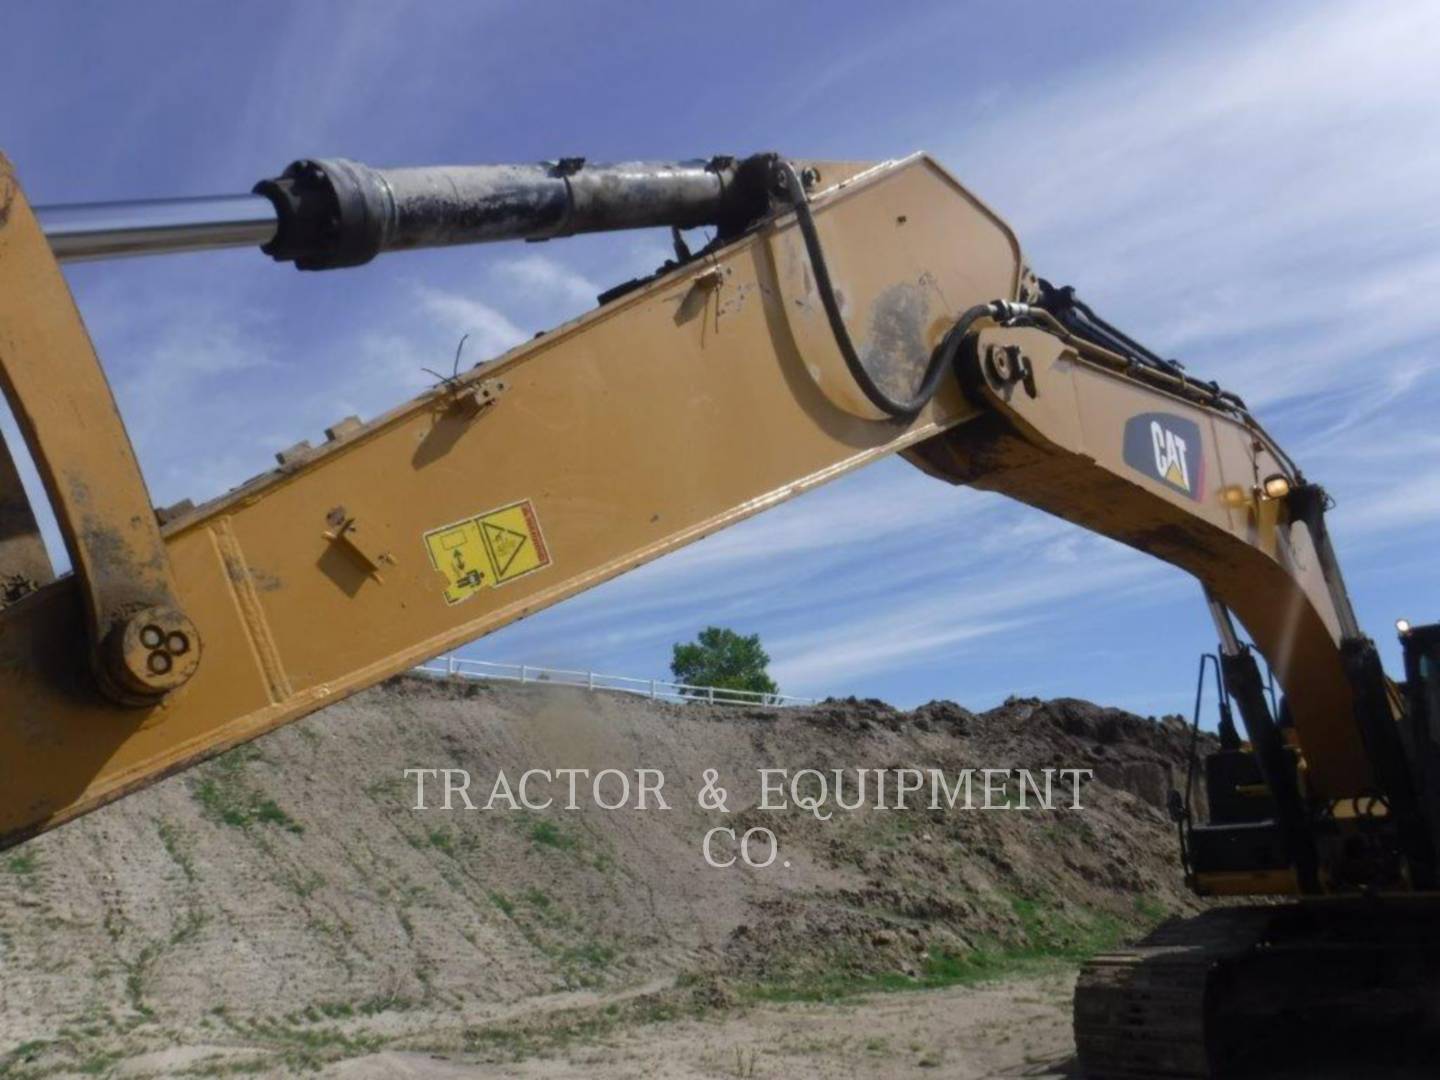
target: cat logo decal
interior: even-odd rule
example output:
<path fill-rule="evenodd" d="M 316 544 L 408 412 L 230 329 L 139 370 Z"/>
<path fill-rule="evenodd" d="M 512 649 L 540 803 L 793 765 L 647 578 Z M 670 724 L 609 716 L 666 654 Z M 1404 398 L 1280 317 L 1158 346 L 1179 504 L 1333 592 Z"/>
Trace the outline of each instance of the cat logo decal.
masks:
<path fill-rule="evenodd" d="M 1150 412 L 1133 416 L 1127 421 L 1124 434 L 1123 456 L 1127 465 L 1198 502 L 1203 497 L 1205 464 L 1200 428 L 1193 420 L 1166 413 Z"/>

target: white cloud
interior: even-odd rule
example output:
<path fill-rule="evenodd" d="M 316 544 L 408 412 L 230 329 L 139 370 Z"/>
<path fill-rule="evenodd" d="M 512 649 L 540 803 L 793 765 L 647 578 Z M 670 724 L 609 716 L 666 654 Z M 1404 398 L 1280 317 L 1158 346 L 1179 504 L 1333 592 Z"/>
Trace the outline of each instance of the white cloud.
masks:
<path fill-rule="evenodd" d="M 1435 481 L 1418 471 L 1439 394 L 1433 356 L 1440 334 L 1440 308 L 1424 300 L 1440 291 L 1440 214 L 1434 195 L 1440 184 L 1440 9 L 1434 4 L 1375 3 L 1250 8 L 1151 49 L 1123 68 L 1097 68 L 1036 82 L 948 153 L 962 178 L 1012 220 L 1041 274 L 1077 285 L 1082 295 L 1140 339 L 1242 395 L 1307 470 L 1339 499 L 1335 517 L 1353 557 L 1396 538 L 1387 526 L 1440 521 L 1440 502 L 1428 495 Z"/>
<path fill-rule="evenodd" d="M 572 306 L 578 311 L 593 307 L 598 295 L 604 288 L 586 277 L 554 259 L 538 254 L 530 254 L 522 257 L 506 259 L 498 263 L 493 271 L 494 276 L 512 288 L 527 292 L 536 292 L 556 302 Z"/>
<path fill-rule="evenodd" d="M 1440 330 L 1434 305 L 1402 301 L 1434 289 L 1440 265 L 1432 254 L 1440 222 L 1432 194 L 1440 187 L 1440 114 L 1432 107 L 1440 92 L 1440 6 L 1384 3 L 1252 9 L 1247 17 L 1218 20 L 1210 35 L 1192 33 L 1125 68 L 1093 71 L 1022 97 L 946 156 L 974 166 L 960 173 L 1014 221 L 1042 274 L 1073 277 L 1081 292 L 1168 354 L 1184 346 L 1205 375 L 1230 381 L 1249 399 L 1270 402 L 1341 385 L 1364 347 L 1403 344 Z"/>
<path fill-rule="evenodd" d="M 523 342 L 529 336 L 499 310 L 481 301 L 453 292 L 419 285 L 416 290 L 422 312 L 437 321 L 440 327 L 456 336 L 470 335 L 465 348 L 472 357 L 487 359 L 498 355 Z"/>
<path fill-rule="evenodd" d="M 909 665 L 926 664 L 956 645 L 1010 631 L 1057 614 L 1086 595 L 1102 593 L 1113 599 L 1137 587 L 1152 587 L 1166 579 L 1159 566 L 1135 558 L 1114 545 L 1092 545 L 1083 561 L 1083 572 L 1074 565 L 1047 565 L 1032 557 L 1036 550 L 1012 545 L 998 574 L 985 568 L 983 559 L 962 563 L 934 579 L 934 587 L 905 590 L 894 601 L 867 614 L 855 612 L 849 620 L 770 641 L 769 647 L 777 674 L 787 686 L 815 689 L 882 671 L 901 661 Z"/>

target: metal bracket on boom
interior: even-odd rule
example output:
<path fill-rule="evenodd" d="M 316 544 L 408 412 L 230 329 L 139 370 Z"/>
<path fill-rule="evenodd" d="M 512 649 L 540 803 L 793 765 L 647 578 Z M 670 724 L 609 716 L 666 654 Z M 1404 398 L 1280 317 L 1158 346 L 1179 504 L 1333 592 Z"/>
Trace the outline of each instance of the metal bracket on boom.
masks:
<path fill-rule="evenodd" d="M 142 475 L 107 381 L 48 242 L 18 186 L 8 161 L 0 160 L 0 319 L 7 332 L 6 348 L 0 354 L 0 380 L 48 494 L 83 595 L 90 639 L 91 665 L 102 692 L 118 704 L 147 706 L 187 682 L 198 667 L 201 645 L 197 629 L 177 605 L 168 557 Z M 11 467 L 0 470 L 0 492 L 9 522 L 21 524 L 20 555 L 4 544 L 2 574 L 13 575 L 21 557 L 49 577 L 48 559 L 40 565 L 35 554 L 34 516 Z"/>

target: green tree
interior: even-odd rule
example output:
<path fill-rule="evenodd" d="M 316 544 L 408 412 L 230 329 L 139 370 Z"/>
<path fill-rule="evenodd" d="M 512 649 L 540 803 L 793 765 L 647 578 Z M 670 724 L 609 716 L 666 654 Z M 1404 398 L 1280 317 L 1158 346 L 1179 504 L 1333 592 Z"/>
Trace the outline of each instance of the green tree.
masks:
<path fill-rule="evenodd" d="M 758 634 L 743 636 L 730 629 L 710 626 L 701 631 L 695 642 L 673 645 L 671 671 L 678 682 L 727 690 L 740 690 L 766 694 L 778 694 L 778 686 L 766 671 L 770 658 L 761 645 Z M 740 701 L 745 699 L 736 697 L 730 700 Z"/>

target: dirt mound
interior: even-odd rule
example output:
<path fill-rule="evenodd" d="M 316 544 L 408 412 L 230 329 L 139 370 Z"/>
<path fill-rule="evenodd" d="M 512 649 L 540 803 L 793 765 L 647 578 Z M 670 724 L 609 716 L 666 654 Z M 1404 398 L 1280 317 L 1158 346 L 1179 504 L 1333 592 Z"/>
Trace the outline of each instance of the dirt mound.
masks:
<path fill-rule="evenodd" d="M 402 677 L 0 856 L 0 1071 L 33 1076 L 72 1072 L 281 1071 L 379 1052 L 515 1053 L 514 1031 L 549 1013 L 591 1009 L 598 1018 L 697 1012 L 776 996 L 820 996 L 860 986 L 943 985 L 1034 957 L 1077 957 L 1192 904 L 1181 881 L 1165 796 L 1182 777 L 1189 735 L 1179 718 L 1152 721 L 1075 700 L 1014 700 L 983 714 L 938 701 L 905 713 L 877 701 L 831 700 L 809 709 L 780 711 L 646 701 L 622 695 Z M 804 809 L 760 810 L 759 768 L 808 769 L 853 780 L 857 770 L 937 770 L 951 784 L 966 770 L 1089 769 L 1082 809 L 1021 810 L 1012 786 L 995 809 L 837 809 L 827 821 Z M 414 768 L 467 768 L 474 802 L 483 804 L 501 770 L 513 786 L 526 769 L 663 769 L 670 810 L 600 810 L 585 797 L 570 811 L 561 796 L 546 810 L 415 810 Z M 707 866 L 701 841 L 713 827 L 772 830 L 778 858 L 767 868 Z M 729 791 L 728 814 L 699 807 L 709 769 Z"/>

